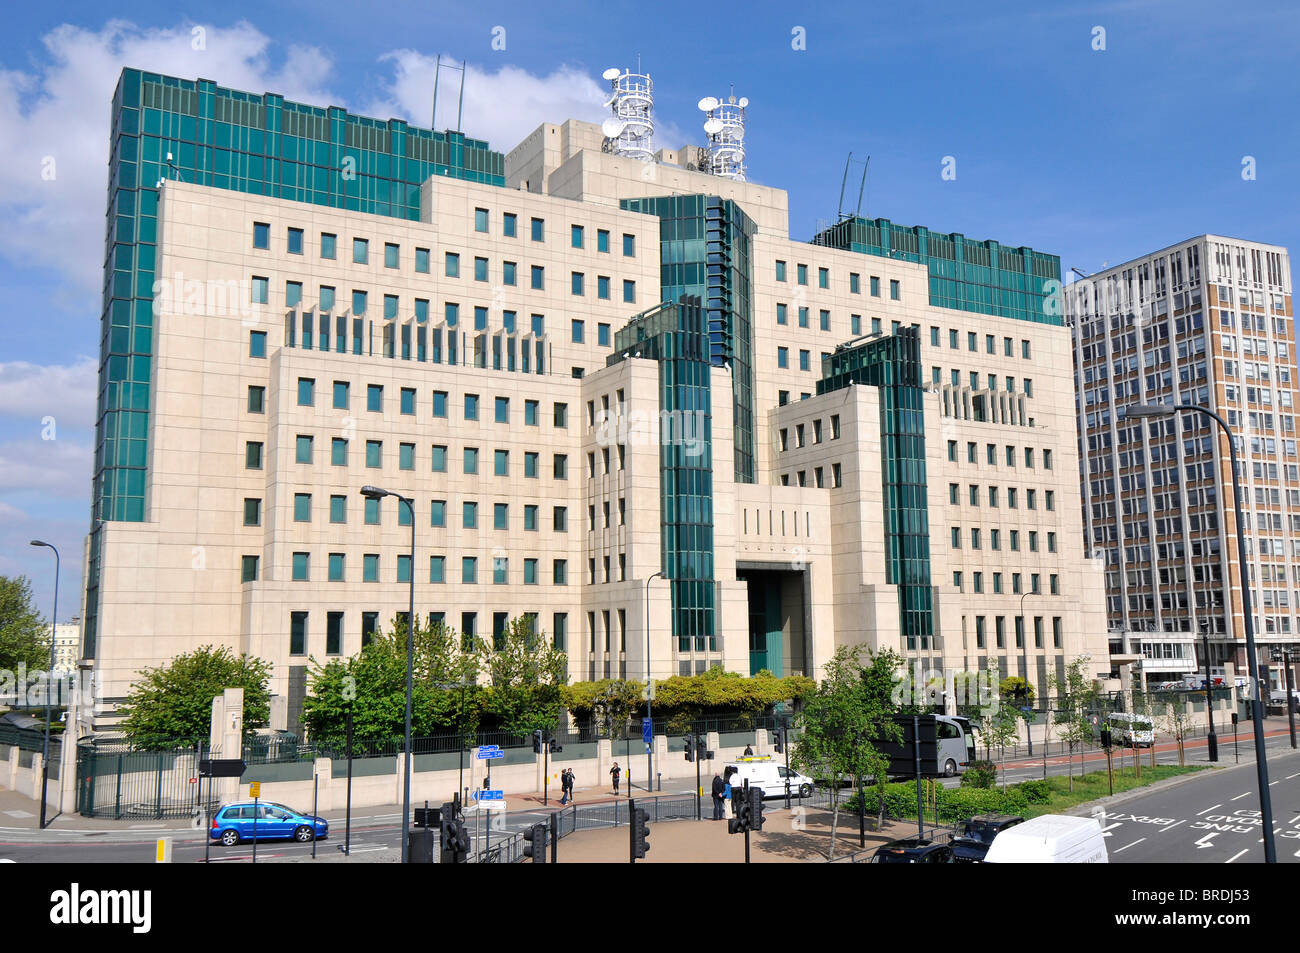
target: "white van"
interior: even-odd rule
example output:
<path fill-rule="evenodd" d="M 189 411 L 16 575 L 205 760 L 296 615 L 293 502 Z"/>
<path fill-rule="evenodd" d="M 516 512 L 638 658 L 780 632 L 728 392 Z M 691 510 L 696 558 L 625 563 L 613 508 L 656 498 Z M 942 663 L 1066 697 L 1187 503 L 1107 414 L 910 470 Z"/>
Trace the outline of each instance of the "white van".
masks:
<path fill-rule="evenodd" d="M 773 761 L 770 756 L 756 756 L 742 758 L 724 765 L 722 777 L 735 788 L 741 788 L 747 780 L 750 786 L 763 788 L 764 798 L 785 797 L 787 780 L 792 796 L 805 797 L 811 794 L 814 786 L 812 779 Z"/>
<path fill-rule="evenodd" d="M 984 859 L 984 863 L 1108 863 L 1108 856 L 1099 822 L 1094 818 L 1063 815 L 1043 815 L 998 832 Z"/>
<path fill-rule="evenodd" d="M 1126 712 L 1110 712 L 1105 718 L 1112 733 L 1113 743 L 1127 746 L 1150 747 L 1155 742 L 1154 723 L 1150 716 Z"/>

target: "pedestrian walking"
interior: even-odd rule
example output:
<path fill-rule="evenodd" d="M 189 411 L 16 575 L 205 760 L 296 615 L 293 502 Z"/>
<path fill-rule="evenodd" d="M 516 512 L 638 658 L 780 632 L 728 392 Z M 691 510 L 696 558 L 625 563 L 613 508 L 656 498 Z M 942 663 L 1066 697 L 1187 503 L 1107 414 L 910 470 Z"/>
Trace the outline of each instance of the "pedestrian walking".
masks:
<path fill-rule="evenodd" d="M 562 792 L 562 796 L 560 800 L 560 805 L 567 805 L 569 797 L 569 787 L 568 768 L 562 770 L 560 776 L 560 780 Z"/>
<path fill-rule="evenodd" d="M 753 756 L 753 751 L 751 746 L 747 744 L 742 755 L 746 757 Z"/>
<path fill-rule="evenodd" d="M 612 778 L 613 795 L 619 795 L 619 785 L 621 773 L 621 769 L 618 763 L 615 761 L 609 773 Z"/>
<path fill-rule="evenodd" d="M 573 801 L 574 797 L 575 776 L 572 770 L 566 768 L 562 777 L 564 788 L 565 803 Z"/>
<path fill-rule="evenodd" d="M 719 774 L 715 773 L 711 787 L 711 791 L 713 802 L 713 820 L 719 820 L 724 819 L 724 793 L 727 786 Z"/>

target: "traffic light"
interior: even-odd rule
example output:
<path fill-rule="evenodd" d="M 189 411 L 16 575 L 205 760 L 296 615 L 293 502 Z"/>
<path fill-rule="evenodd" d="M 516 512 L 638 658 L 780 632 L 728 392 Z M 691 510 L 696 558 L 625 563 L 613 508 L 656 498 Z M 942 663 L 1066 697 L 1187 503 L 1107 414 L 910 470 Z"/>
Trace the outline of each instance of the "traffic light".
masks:
<path fill-rule="evenodd" d="M 439 817 L 441 857 L 442 863 L 467 863 L 470 844 L 468 833 L 463 822 L 457 815 L 455 802 L 449 802 L 444 804 Z"/>
<path fill-rule="evenodd" d="M 728 822 L 728 830 L 729 834 L 745 833 L 751 829 L 752 815 L 752 805 L 747 795 L 747 790 L 733 786 L 732 793 L 732 808 L 734 816 Z"/>
<path fill-rule="evenodd" d="M 776 753 L 783 753 L 785 740 L 783 730 L 778 728 L 774 730 L 772 736 L 773 748 Z"/>
<path fill-rule="evenodd" d="M 633 837 L 633 857 L 638 858 L 644 858 L 649 849 L 648 835 L 649 831 L 648 819 L 649 815 L 645 809 L 637 808 L 633 815 L 632 822 L 634 826 Z"/>
<path fill-rule="evenodd" d="M 535 754 L 542 754 L 543 734 L 542 730 L 538 729 L 533 732 L 532 743 L 533 741 L 533 750 Z"/>
<path fill-rule="evenodd" d="M 763 789 L 749 786 L 746 790 L 749 801 L 749 822 L 751 830 L 761 830 L 764 822 L 763 810 L 764 811 Z"/>
<path fill-rule="evenodd" d="M 563 746 L 558 744 L 554 738 L 549 738 L 547 742 L 549 752 L 553 754 L 559 752 L 563 752 Z"/>
<path fill-rule="evenodd" d="M 689 736 L 685 738 L 685 760 L 688 762 L 694 762 L 695 758 L 695 740 L 693 736 Z"/>
<path fill-rule="evenodd" d="M 547 837 L 546 824 L 535 824 L 524 831 L 523 836 L 526 843 L 523 849 L 524 856 L 531 859 L 533 863 L 538 864 L 546 863 L 546 849 Z"/>

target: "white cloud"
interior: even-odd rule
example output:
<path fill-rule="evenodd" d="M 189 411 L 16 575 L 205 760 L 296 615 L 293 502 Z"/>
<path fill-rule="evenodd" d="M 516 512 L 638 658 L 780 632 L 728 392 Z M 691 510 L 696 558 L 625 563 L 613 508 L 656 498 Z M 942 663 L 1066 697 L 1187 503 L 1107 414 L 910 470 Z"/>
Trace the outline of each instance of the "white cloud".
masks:
<path fill-rule="evenodd" d="M 42 497 L 73 500 L 85 506 L 90 494 L 90 482 L 92 474 L 93 448 L 69 439 L 44 440 L 37 438 L 0 443 L 0 492 L 9 493 L 36 492 Z"/>
<path fill-rule="evenodd" d="M 543 122 L 558 123 L 570 118 L 598 122 L 611 115 L 604 103 L 610 97 L 608 84 L 576 68 L 564 64 L 546 76 L 536 76 L 509 64 L 492 73 L 470 62 L 465 68 L 462 128 L 468 136 L 486 140 L 496 150 L 508 153 Z M 385 85 L 384 95 L 361 106 L 362 113 L 382 118 L 394 116 L 425 128 L 430 125 L 436 58 L 408 48 L 387 53 L 380 59 L 392 64 L 394 79 Z M 455 128 L 461 74 L 444 66 L 439 91 L 437 129 Z M 678 128 L 656 116 L 655 148 L 676 148 L 685 142 Z M 451 58 L 444 53 L 444 64 Z"/>
<path fill-rule="evenodd" d="M 39 422 L 47 416 L 54 417 L 55 428 L 75 428 L 88 429 L 93 426 L 96 406 L 97 362 L 90 357 L 81 357 L 72 365 L 41 365 L 20 361 L 0 363 L 0 416 L 9 416 L 29 421 L 33 428 L 44 426 Z"/>
<path fill-rule="evenodd" d="M 5 142 L 6 158 L 0 165 L 0 212 L 10 226 L 0 231 L 0 253 L 26 268 L 42 266 L 58 269 L 85 290 L 98 290 L 102 280 L 106 169 L 112 95 L 121 69 L 128 66 L 191 78 L 203 77 L 252 92 L 277 91 L 291 98 L 328 103 L 337 98 L 324 88 L 333 68 L 330 56 L 315 48 L 288 46 L 280 70 L 271 65 L 270 39 L 245 21 L 228 28 L 185 24 L 163 29 L 143 29 L 123 21 L 110 21 L 98 32 L 64 24 L 42 38 L 47 55 L 32 73 L 0 69 L 0 142 Z M 201 38 L 203 49 L 193 48 Z"/>

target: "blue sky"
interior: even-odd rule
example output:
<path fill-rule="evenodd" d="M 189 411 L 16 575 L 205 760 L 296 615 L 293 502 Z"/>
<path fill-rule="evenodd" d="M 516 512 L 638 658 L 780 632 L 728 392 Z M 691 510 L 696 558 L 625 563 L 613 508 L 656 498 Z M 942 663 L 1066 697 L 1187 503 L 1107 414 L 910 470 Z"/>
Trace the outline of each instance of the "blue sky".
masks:
<path fill-rule="evenodd" d="M 1296 122 L 1300 75 L 1294 65 L 1300 14 L 1293 3 L 1127 2 L 849 4 L 753 3 L 723 7 L 660 2 L 637 22 L 626 5 L 563 3 L 251 3 L 229 0 L 218 8 L 156 2 L 122 3 L 108 21 L 101 4 L 23 5 L 8 11 L 0 43 L 0 215 L 0 283 L 7 296 L 0 362 L 0 574 L 29 574 L 44 612 L 52 594 L 51 556 L 26 544 L 35 535 L 56 543 L 64 554 L 59 617 L 78 612 L 82 542 L 88 523 L 110 96 L 120 67 L 136 66 L 428 124 L 430 61 L 440 53 L 469 63 L 464 129 L 505 152 L 541 121 L 599 117 L 602 69 L 641 62 L 654 78 L 662 146 L 700 141 L 698 98 L 729 91 L 749 97 L 749 179 L 789 189 L 792 236 L 808 239 L 823 219 L 835 219 L 846 154 L 872 157 L 864 213 L 1060 254 L 1063 268 L 1092 271 L 1206 231 L 1297 247 L 1300 152 Z M 940 176 L 946 155 L 955 158 L 956 179 Z M 492 49 L 495 27 L 504 27 L 505 50 Z M 1253 157 L 1254 179 L 1242 178 L 1247 156 Z M 440 107 L 439 127 L 453 121 Z M 798 27 L 806 48 L 794 49 Z"/>

